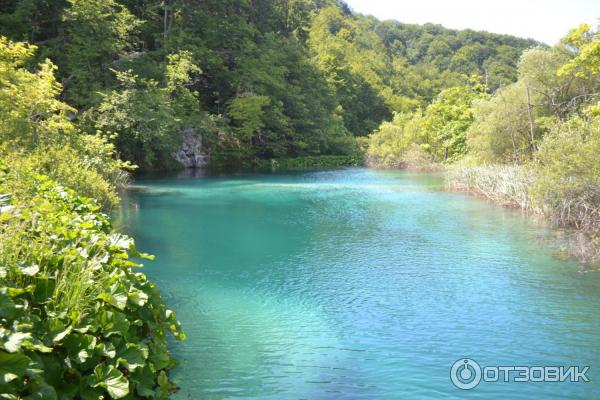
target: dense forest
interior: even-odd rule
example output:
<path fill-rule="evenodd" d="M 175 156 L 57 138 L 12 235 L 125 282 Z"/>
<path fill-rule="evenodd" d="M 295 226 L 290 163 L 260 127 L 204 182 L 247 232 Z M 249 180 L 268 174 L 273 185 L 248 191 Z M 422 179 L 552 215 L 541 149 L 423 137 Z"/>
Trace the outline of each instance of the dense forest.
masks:
<path fill-rule="evenodd" d="M 0 397 L 42 399 L 167 398 L 175 388 L 167 373 L 175 364 L 167 349 L 166 334 L 184 339 L 177 319 L 166 307 L 157 288 L 136 270 L 140 258 L 151 257 L 138 252 L 130 238 L 114 232 L 104 212 L 119 204 L 118 190 L 126 185 L 132 171 L 179 168 L 183 165 L 222 167 L 337 165 L 361 163 L 364 156 L 372 166 L 425 169 L 450 168 L 449 182 L 453 188 L 477 192 L 499 202 L 545 214 L 558 224 L 579 230 L 578 255 L 588 260 L 600 258 L 600 110 L 599 106 L 600 40 L 598 31 L 583 24 L 555 47 L 506 35 L 379 20 L 352 12 L 344 3 L 332 0 L 148 0 L 10 0 L 0 3 L 0 340 Z"/>
<path fill-rule="evenodd" d="M 353 138 L 369 135 L 383 120 L 390 120 L 394 112 L 410 112 L 425 107 L 444 89 L 469 82 L 476 75 L 491 91 L 516 81 L 516 65 L 523 50 L 538 44 L 534 41 L 482 32 L 449 30 L 437 25 L 409 25 L 391 21 L 384 22 L 352 12 L 344 3 L 331 0 L 207 0 L 197 4 L 186 1 L 98 1 L 87 0 L 49 1 L 13 0 L 0 5 L 0 34 L 13 41 L 24 41 L 39 47 L 28 66 L 34 66 L 48 57 L 57 68 L 56 77 L 61 87 L 58 98 L 80 112 L 70 112 L 69 119 L 84 133 L 102 135 L 115 145 L 121 158 L 147 170 L 176 167 L 172 156 L 184 142 L 189 146 L 202 141 L 203 152 L 213 166 L 249 165 L 256 159 L 356 154 L 362 145 Z"/>

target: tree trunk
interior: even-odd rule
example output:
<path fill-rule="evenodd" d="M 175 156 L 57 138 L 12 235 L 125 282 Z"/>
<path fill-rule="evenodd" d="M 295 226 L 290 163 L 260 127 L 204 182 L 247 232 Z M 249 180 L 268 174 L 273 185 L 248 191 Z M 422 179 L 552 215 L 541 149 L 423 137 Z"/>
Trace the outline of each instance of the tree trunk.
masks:
<path fill-rule="evenodd" d="M 164 9 L 163 28 L 163 34 L 165 43 L 168 35 L 168 8 L 166 0 L 163 4 L 164 4 Z"/>
<path fill-rule="evenodd" d="M 520 163 L 518 152 L 515 135 L 513 123 L 510 123 L 508 128 L 510 133 L 513 151 L 513 164 L 517 165 L 521 164 Z"/>
<path fill-rule="evenodd" d="M 537 147 L 535 141 L 535 127 L 533 117 L 529 86 L 526 90 L 527 94 L 527 108 L 530 127 L 531 143 L 532 153 L 536 152 L 537 151 Z"/>

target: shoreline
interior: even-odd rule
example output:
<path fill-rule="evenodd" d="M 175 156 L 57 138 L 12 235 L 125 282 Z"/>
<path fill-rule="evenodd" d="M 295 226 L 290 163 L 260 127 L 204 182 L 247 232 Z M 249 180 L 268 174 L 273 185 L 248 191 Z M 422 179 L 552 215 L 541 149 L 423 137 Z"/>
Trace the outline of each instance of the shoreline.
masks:
<path fill-rule="evenodd" d="M 585 266 L 587 270 L 600 270 L 600 239 L 594 231 L 563 223 L 555 216 L 549 215 L 544 205 L 536 205 L 531 196 L 531 190 L 533 183 L 533 178 L 523 171 L 523 167 L 507 166 L 495 166 L 446 168 L 446 173 L 444 186 L 445 190 L 464 193 L 487 200 L 493 205 L 522 211 L 530 217 L 540 218 L 558 233 L 565 236 L 561 241 L 561 252 L 576 259 Z M 486 170 L 486 177 L 478 172 L 484 169 Z M 510 185 L 503 185 L 506 181 Z"/>

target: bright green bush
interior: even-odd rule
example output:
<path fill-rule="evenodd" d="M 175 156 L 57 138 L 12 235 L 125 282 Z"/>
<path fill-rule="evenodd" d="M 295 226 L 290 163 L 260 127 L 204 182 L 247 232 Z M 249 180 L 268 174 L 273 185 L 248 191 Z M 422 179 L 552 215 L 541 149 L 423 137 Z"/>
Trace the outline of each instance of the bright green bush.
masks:
<path fill-rule="evenodd" d="M 545 136 L 536 155 L 536 161 L 534 165 L 535 181 L 532 192 L 535 201 L 542 206 L 551 217 L 563 225 L 571 226 L 588 231 L 593 231 L 600 237 L 600 120 L 592 117 L 589 121 L 579 118 L 575 118 L 568 121 L 554 125 L 549 134 Z"/>
<path fill-rule="evenodd" d="M 48 176 L 62 184 L 76 190 L 79 194 L 95 198 L 106 208 L 118 205 L 117 188 L 122 185 L 126 175 L 122 169 L 132 169 L 131 165 L 118 160 L 116 156 L 114 146 L 98 135 L 83 135 L 69 118 L 77 111 L 59 100 L 58 96 L 62 89 L 54 75 L 55 67 L 48 59 L 31 70 L 27 67 L 34 55 L 36 47 L 24 43 L 7 41 L 4 37 L 0 38 L 0 157 L 14 160 L 26 165 L 32 170 Z"/>
<path fill-rule="evenodd" d="M 458 86 L 443 90 L 437 97 L 424 111 L 406 114 L 396 114 L 392 122 L 384 122 L 370 137 L 369 147 L 367 153 L 369 164 L 376 166 L 402 168 L 431 169 L 435 167 L 435 163 L 452 162 L 459 160 L 467 154 L 467 131 L 473 122 L 474 117 L 471 105 L 475 100 L 487 98 L 484 85 L 478 84 L 474 78 L 468 85 Z"/>
<path fill-rule="evenodd" d="M 481 99 L 474 103 L 472 112 L 474 116 L 474 120 L 467 132 L 467 143 L 471 157 L 476 159 L 483 164 L 515 163 L 520 164 L 530 159 L 531 155 L 532 143 L 527 110 L 527 88 L 519 82 L 499 89 L 490 99 Z"/>
<path fill-rule="evenodd" d="M 98 205 L 88 198 L 80 197 L 46 177 L 34 173 L 26 166 L 10 167 L 0 162 L 0 209 L 0 399 L 47 399 L 166 398 L 175 389 L 166 372 L 175 364 L 167 349 L 166 333 L 170 332 L 178 339 L 185 338 L 172 312 L 166 308 L 158 290 L 142 273 L 134 271 L 141 266 L 131 258 L 149 258 L 136 250 L 132 239 L 112 231 L 106 216 L 100 213 Z"/>
<path fill-rule="evenodd" d="M 54 180 L 78 193 L 96 199 L 104 208 L 111 208 L 117 206 L 120 201 L 113 182 L 119 182 L 119 186 L 124 185 L 128 177 L 127 173 L 117 168 L 113 171 L 109 170 L 110 166 L 101 161 L 100 165 L 108 167 L 101 173 L 94 165 L 94 160 L 86 157 L 81 153 L 69 146 L 51 146 L 44 148 L 39 148 L 24 152 L 16 152 L 4 153 L 4 157 L 13 162 L 27 167 L 33 171 L 49 176 Z M 113 174 L 111 180 L 106 179 L 106 174 Z M 0 155 L 2 149 L 0 145 Z"/>
<path fill-rule="evenodd" d="M 412 143 L 419 143 L 418 130 L 415 126 L 415 121 L 420 120 L 421 116 L 416 113 L 414 114 L 396 114 L 391 122 L 383 122 L 378 129 L 369 138 L 369 145 L 366 153 L 368 164 L 374 166 L 398 168 L 402 167 L 405 163 L 404 154 Z"/>

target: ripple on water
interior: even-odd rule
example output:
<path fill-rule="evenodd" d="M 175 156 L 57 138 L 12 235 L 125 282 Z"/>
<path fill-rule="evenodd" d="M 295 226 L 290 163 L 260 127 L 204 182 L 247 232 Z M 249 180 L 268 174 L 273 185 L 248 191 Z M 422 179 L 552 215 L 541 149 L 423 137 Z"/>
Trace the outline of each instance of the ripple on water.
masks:
<path fill-rule="evenodd" d="M 484 365 L 592 365 L 590 384 L 482 384 L 468 395 L 483 398 L 594 398 L 600 391 L 600 277 L 596 274 L 578 274 L 576 264 L 551 258 L 552 249 L 542 243 L 550 231 L 512 211 L 496 208 L 483 201 L 461 194 L 442 192 L 440 175 L 352 169 L 276 175 L 252 175 L 223 178 L 143 180 L 130 196 L 131 207 L 121 213 L 125 228 L 135 236 L 141 249 L 156 254 L 158 260 L 146 266 L 146 272 L 158 285 L 184 325 L 189 340 L 171 345 L 181 364 L 173 373 L 181 388 L 177 398 L 341 399 L 458 398 L 465 394 L 452 386 L 448 376 L 451 363 L 468 355 Z"/>

